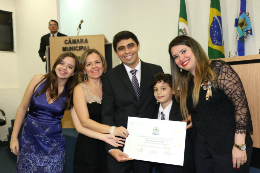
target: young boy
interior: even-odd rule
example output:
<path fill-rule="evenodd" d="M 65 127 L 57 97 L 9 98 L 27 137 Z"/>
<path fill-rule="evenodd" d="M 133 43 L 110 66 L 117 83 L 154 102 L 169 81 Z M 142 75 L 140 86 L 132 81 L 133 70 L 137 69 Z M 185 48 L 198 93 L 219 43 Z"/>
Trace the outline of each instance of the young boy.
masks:
<path fill-rule="evenodd" d="M 158 73 L 152 78 L 153 79 L 151 83 L 154 89 L 154 96 L 159 103 L 155 110 L 153 117 L 155 119 L 165 120 L 178 121 L 182 121 L 183 119 L 181 114 L 180 107 L 179 103 L 175 100 L 174 95 L 172 91 L 172 78 L 170 74 Z M 186 135 L 185 147 L 184 160 L 184 164 L 182 168 L 182 166 L 178 166 L 167 164 L 163 164 L 157 163 L 156 166 L 157 170 L 161 173 L 193 173 L 195 172 L 195 168 L 193 150 L 193 146 L 191 136 L 191 129 L 188 129 Z"/>

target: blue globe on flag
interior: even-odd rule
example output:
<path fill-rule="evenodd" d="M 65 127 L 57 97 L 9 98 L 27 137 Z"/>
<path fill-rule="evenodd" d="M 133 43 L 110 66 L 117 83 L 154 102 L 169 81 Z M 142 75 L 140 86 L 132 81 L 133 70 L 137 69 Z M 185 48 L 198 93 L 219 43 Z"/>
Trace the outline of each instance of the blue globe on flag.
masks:
<path fill-rule="evenodd" d="M 210 34 L 211 40 L 214 45 L 220 46 L 224 45 L 223 34 L 222 25 L 222 21 L 221 16 L 215 16 L 213 19 L 213 20 L 210 26 Z"/>

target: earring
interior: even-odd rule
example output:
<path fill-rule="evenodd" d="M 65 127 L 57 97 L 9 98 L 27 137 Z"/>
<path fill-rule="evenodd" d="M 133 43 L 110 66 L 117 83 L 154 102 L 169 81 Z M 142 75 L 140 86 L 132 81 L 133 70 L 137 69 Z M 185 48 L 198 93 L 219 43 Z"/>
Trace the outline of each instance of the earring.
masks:
<path fill-rule="evenodd" d="M 157 100 L 156 103 L 157 104 L 160 102 Z"/>
<path fill-rule="evenodd" d="M 87 80 L 87 75 L 85 71 L 84 72 L 84 82 L 88 81 Z"/>
<path fill-rule="evenodd" d="M 182 69 L 180 67 L 180 72 L 182 72 Z"/>

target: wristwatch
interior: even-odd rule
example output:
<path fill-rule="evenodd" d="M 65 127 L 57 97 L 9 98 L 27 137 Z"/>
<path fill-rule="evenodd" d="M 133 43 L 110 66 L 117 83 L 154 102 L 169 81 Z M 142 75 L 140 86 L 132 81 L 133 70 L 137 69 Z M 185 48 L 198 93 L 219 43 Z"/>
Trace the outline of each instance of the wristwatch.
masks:
<path fill-rule="evenodd" d="M 235 143 L 234 142 L 234 146 L 240 150 L 244 151 L 245 149 L 246 151 L 246 144 L 243 144 L 239 145 Z"/>

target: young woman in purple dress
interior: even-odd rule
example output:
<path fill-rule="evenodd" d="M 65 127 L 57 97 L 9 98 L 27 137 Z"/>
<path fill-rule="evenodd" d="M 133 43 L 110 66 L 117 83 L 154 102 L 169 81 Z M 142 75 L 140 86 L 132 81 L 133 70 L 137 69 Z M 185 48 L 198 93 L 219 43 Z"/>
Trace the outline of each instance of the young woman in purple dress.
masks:
<path fill-rule="evenodd" d="M 65 140 L 62 134 L 61 118 L 63 117 L 64 111 L 72 108 L 73 101 L 72 96 L 73 90 L 78 82 L 78 58 L 72 53 L 68 52 L 60 55 L 57 59 L 51 71 L 45 75 L 35 75 L 30 82 L 26 90 L 23 98 L 17 112 L 12 134 L 10 147 L 12 152 L 16 155 L 18 155 L 17 160 L 16 172 L 20 173 L 37 172 L 53 172 L 57 173 L 64 172 L 65 152 Z M 29 112 L 24 124 L 20 139 L 18 140 L 18 134 L 29 106 Z"/>

